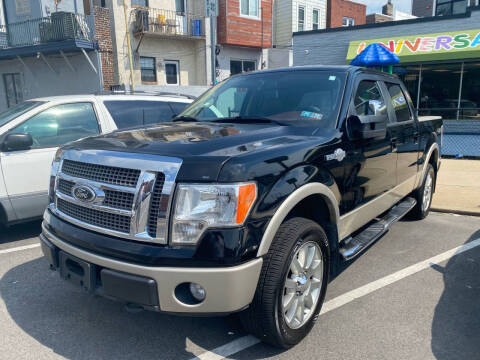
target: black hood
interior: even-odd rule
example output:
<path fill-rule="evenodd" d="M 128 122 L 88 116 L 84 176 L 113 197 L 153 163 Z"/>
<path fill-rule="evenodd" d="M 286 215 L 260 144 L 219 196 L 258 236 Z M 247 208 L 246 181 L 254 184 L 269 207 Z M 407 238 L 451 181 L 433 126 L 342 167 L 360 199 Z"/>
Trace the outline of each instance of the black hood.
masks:
<path fill-rule="evenodd" d="M 267 152 L 273 152 L 277 156 L 284 151 L 288 152 L 287 148 L 296 147 L 303 143 L 313 141 L 321 143 L 327 142 L 336 131 L 331 131 L 325 136 L 312 136 L 314 129 L 302 127 L 282 126 L 271 124 L 224 124 L 203 122 L 195 123 L 180 122 L 159 124 L 150 127 L 118 131 L 109 134 L 86 138 L 67 145 L 65 149 L 87 150 L 88 149 L 150 154 L 181 158 L 183 162 L 178 178 L 191 181 L 212 181 L 218 178 L 221 168 L 230 158 Z"/>

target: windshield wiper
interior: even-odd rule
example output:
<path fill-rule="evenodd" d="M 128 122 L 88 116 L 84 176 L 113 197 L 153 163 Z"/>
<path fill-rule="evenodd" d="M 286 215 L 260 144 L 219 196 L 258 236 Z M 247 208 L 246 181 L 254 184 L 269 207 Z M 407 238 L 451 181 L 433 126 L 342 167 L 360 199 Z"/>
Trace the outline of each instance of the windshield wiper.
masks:
<path fill-rule="evenodd" d="M 287 126 L 289 125 L 280 121 L 264 117 L 248 116 L 250 117 L 242 116 L 237 116 L 235 117 L 228 117 L 211 120 L 211 122 L 220 123 L 243 123 L 247 124 L 252 123 L 270 123 L 282 126 Z"/>
<path fill-rule="evenodd" d="M 196 117 L 188 116 L 176 116 L 170 121 L 175 122 L 183 121 L 186 122 L 198 122 L 198 119 L 194 118 Z"/>

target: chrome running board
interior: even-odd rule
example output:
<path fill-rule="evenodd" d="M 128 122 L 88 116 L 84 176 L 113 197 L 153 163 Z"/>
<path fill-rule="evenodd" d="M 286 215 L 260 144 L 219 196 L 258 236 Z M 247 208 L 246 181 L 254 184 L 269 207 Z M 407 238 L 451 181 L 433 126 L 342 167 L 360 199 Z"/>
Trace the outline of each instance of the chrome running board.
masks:
<path fill-rule="evenodd" d="M 340 253 L 345 260 L 349 260 L 360 254 L 374 242 L 387 232 L 392 224 L 399 220 L 411 210 L 416 204 L 416 200 L 409 197 L 403 200 L 390 209 L 386 215 L 382 218 L 380 218 L 363 230 L 354 236 L 346 238 L 340 245 Z"/>

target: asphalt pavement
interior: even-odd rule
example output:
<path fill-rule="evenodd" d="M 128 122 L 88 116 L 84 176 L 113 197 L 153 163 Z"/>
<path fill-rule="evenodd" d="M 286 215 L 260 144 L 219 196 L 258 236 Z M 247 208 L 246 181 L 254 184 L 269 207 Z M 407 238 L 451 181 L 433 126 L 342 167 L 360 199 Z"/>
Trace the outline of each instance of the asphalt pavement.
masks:
<path fill-rule="evenodd" d="M 324 311 L 309 336 L 297 346 L 287 351 L 275 349 L 246 336 L 235 316 L 221 318 L 181 317 L 149 312 L 130 312 L 120 303 L 89 295 L 60 279 L 58 274 L 49 270 L 38 246 L 39 223 L 31 223 L 0 230 L 0 359 L 189 359 L 197 357 L 208 360 L 221 358 L 226 354 L 233 359 L 480 359 L 480 217 L 432 213 L 421 222 L 403 221 L 396 223 L 388 233 L 356 260 L 346 265 L 341 274 L 329 284 Z"/>

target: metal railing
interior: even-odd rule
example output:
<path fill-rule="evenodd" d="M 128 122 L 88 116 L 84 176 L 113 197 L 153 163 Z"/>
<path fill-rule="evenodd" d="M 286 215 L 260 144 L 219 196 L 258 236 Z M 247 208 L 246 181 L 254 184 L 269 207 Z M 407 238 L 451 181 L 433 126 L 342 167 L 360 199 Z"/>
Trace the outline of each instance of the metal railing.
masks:
<path fill-rule="evenodd" d="M 50 15 L 52 16 L 23 21 L 0 26 L 0 49 L 12 48 L 37 45 L 67 40 L 77 40 L 94 41 L 94 17 L 65 12 L 57 12 Z"/>
<path fill-rule="evenodd" d="M 133 30 L 134 33 L 143 33 L 147 32 L 162 35 L 200 37 L 205 36 L 205 24 L 204 17 L 186 13 L 181 13 L 171 10 L 167 10 L 151 8 L 139 8 L 134 10 L 133 15 L 133 19 L 134 23 Z"/>

